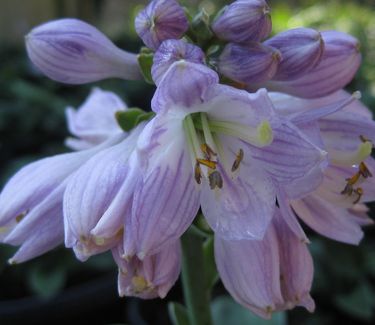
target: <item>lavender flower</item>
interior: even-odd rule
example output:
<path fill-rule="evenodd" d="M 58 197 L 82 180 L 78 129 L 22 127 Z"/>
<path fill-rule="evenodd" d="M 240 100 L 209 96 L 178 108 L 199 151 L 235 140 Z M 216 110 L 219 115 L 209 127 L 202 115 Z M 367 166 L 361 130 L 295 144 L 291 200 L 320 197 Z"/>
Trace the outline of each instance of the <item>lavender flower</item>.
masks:
<path fill-rule="evenodd" d="M 104 91 L 99 88 L 94 88 L 84 103 L 76 110 L 71 107 L 66 108 L 66 115 L 69 132 L 77 138 L 71 137 L 66 140 L 66 145 L 74 150 L 80 150 L 90 148 L 98 144 L 115 135 L 117 135 L 123 132 L 114 117 L 116 112 L 123 111 L 127 108 L 126 104 L 116 95 L 113 93 L 108 91 Z"/>
<path fill-rule="evenodd" d="M 70 84 L 79 84 L 91 82 L 111 77 L 135 80 L 142 78 L 137 61 L 137 56 L 117 48 L 107 37 L 94 27 L 82 21 L 75 19 L 61 19 L 46 23 L 35 28 L 26 36 L 26 45 L 29 57 L 34 64 L 46 75 L 50 78 L 57 81 Z"/>
<path fill-rule="evenodd" d="M 278 201 L 284 217 L 291 219 L 293 214 L 288 206 L 290 204 L 299 217 L 314 230 L 330 238 L 352 244 L 358 244 L 363 236 L 361 226 L 372 223 L 363 213 L 360 217 L 355 211 L 361 203 L 375 200 L 375 182 L 372 176 L 375 172 L 375 160 L 370 157 L 375 139 L 375 124 L 371 119 L 371 113 L 358 100 L 342 91 L 323 98 L 312 100 L 305 100 L 285 95 L 271 94 L 277 110 L 291 115 L 295 123 L 309 130 L 312 139 L 328 152 L 329 164 L 325 169 L 321 179 L 315 180 L 316 188 L 312 193 L 305 194 L 302 198 L 293 190 L 287 185 L 285 195 L 279 193 Z M 302 233 L 295 227 L 294 229 L 303 237 Z M 308 178 L 316 177 L 313 172 Z M 337 105 L 331 103 L 342 103 Z"/>
<path fill-rule="evenodd" d="M 5 186 L 0 195 L 0 217 L 1 241 L 13 245 L 22 246 L 9 262 L 13 263 L 19 263 L 40 255 L 62 243 L 64 234 L 62 201 L 64 192 L 69 180 L 74 179 L 73 175 L 77 169 L 98 152 L 114 145 L 124 138 L 125 134 L 117 134 L 117 125 L 115 133 L 112 126 L 107 126 L 108 138 L 101 137 L 101 143 L 97 140 L 97 145 L 85 150 L 74 153 L 62 154 L 40 160 L 24 167 L 11 178 Z M 103 116 L 108 113 L 101 114 L 101 110 L 111 110 L 104 106 L 98 107 L 90 95 L 90 100 L 75 114 L 87 114 L 91 107 L 97 114 Z M 92 93 L 96 95 L 100 93 L 102 103 L 113 103 L 114 94 L 103 92 L 97 89 Z M 87 130 L 91 127 L 90 120 L 84 120 L 89 124 L 81 123 L 81 130 Z M 82 138 L 76 143 L 84 143 Z M 79 136 L 78 128 L 75 135 Z M 111 133 L 116 135 L 110 136 Z"/>
<path fill-rule="evenodd" d="M 120 296 L 133 296 L 145 299 L 150 299 L 158 297 L 164 298 L 179 276 L 181 265 L 181 250 L 180 243 L 177 241 L 169 245 L 155 255 L 149 256 L 142 260 L 139 259 L 135 256 L 128 260 L 124 259 L 122 245 L 118 246 L 112 250 L 113 256 L 119 268 L 118 283 L 118 288 Z"/>
<path fill-rule="evenodd" d="M 135 20 L 135 27 L 138 34 L 145 44 L 150 48 L 156 51 L 162 42 L 169 39 L 179 39 L 187 30 L 189 26 L 188 21 L 183 8 L 174 0 L 152 0 L 147 7 L 138 14 Z"/>
<path fill-rule="evenodd" d="M 297 28 L 282 32 L 264 42 L 268 46 L 278 49 L 281 53 L 282 57 L 277 69 L 277 73 L 273 76 L 273 80 L 291 80 L 303 76 L 317 65 L 321 59 L 324 48 L 324 43 L 321 34 L 313 29 L 305 28 Z"/>
<path fill-rule="evenodd" d="M 331 94 L 339 90 L 348 84 L 352 79 L 360 66 L 361 58 L 359 50 L 359 43 L 357 39 L 347 34 L 335 31 L 325 31 L 321 33 L 325 45 L 322 57 L 318 65 L 300 77 L 292 80 L 284 81 L 271 81 L 265 85 L 271 90 L 288 93 L 295 96 L 307 98 L 317 98 Z"/>
<path fill-rule="evenodd" d="M 281 54 L 277 49 L 254 42 L 252 42 L 245 45 L 240 45 L 232 43 L 227 44 L 219 58 L 218 66 L 219 72 L 233 80 L 242 83 L 248 84 L 268 81 L 274 76 L 278 68 L 279 63 L 282 59 Z"/>
<path fill-rule="evenodd" d="M 163 42 L 156 52 L 154 56 L 152 70 L 152 77 L 157 86 L 159 84 L 162 78 L 170 66 L 175 62 L 181 60 L 185 60 L 191 62 L 203 64 L 204 63 L 205 55 L 203 51 L 198 47 L 192 44 L 190 44 L 182 40 L 168 40 Z"/>
<path fill-rule="evenodd" d="M 314 311 L 315 305 L 309 293 L 313 278 L 313 264 L 311 256 L 306 246 L 289 228 L 277 210 L 273 220 L 262 241 L 249 240 L 231 241 L 222 240 L 219 236 L 215 236 L 215 258 L 221 279 L 226 288 L 236 301 L 261 317 L 269 319 L 273 311 L 291 309 L 297 306 L 304 306 L 310 313 Z"/>
<path fill-rule="evenodd" d="M 270 8 L 264 0 L 237 0 L 225 8 L 222 14 L 212 23 L 212 29 L 218 38 L 231 42 L 244 43 L 250 41 L 258 41 L 262 40 L 268 36 L 272 29 L 272 24 L 270 16 Z"/>
<path fill-rule="evenodd" d="M 160 83 L 152 102 L 153 109 L 158 115 L 146 126 L 139 139 L 137 149 L 141 166 L 141 180 L 135 191 L 131 218 L 125 229 L 125 256 L 137 255 L 141 259 L 160 250 L 166 244 L 179 238 L 191 223 L 195 216 L 200 204 L 209 224 L 217 234 L 227 239 L 262 239 L 274 212 L 275 206 L 275 183 L 284 183 L 301 177 L 317 164 L 324 160 L 325 154 L 310 142 L 305 139 L 299 131 L 286 121 L 277 119 L 265 91 L 251 94 L 218 84 L 217 74 L 204 66 L 180 60 L 172 65 Z"/>

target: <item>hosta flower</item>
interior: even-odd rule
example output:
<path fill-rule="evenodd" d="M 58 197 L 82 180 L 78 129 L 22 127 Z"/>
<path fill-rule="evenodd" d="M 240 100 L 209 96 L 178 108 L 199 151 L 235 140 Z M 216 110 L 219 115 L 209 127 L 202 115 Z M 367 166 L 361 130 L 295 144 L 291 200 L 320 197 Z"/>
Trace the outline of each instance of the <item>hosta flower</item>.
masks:
<path fill-rule="evenodd" d="M 225 7 L 222 13 L 212 24 L 212 28 L 214 32 L 219 38 L 232 42 L 244 43 L 250 41 L 258 41 L 262 40 L 268 36 L 272 29 L 272 24 L 270 14 L 270 9 L 265 0 L 237 0 Z"/>
<path fill-rule="evenodd" d="M 311 312 L 315 310 L 315 305 L 309 293 L 313 278 L 313 262 L 307 247 L 290 229 L 281 216 L 277 209 L 275 215 L 262 241 L 251 240 L 229 241 L 223 239 L 215 235 L 215 258 L 219 273 L 225 287 L 237 302 L 264 318 L 271 318 L 272 312 L 282 310 L 291 309 L 296 306 L 303 306 Z"/>
<path fill-rule="evenodd" d="M 34 28 L 26 37 L 26 46 L 29 57 L 34 64 L 46 75 L 50 78 L 57 81 L 69 84 L 79 84 L 91 82 L 107 78 L 120 78 L 133 80 L 142 79 L 137 60 L 137 55 L 124 51 L 115 46 L 107 37 L 94 27 L 82 21 L 75 19 L 60 19 L 43 24 Z"/>
<path fill-rule="evenodd" d="M 138 14 L 135 20 L 135 28 L 137 33 L 146 45 L 153 50 L 157 50 L 160 44 L 164 41 L 170 39 L 179 39 L 187 30 L 189 26 L 188 21 L 183 8 L 174 0 L 154 0 L 149 3 L 147 7 Z"/>
<path fill-rule="evenodd" d="M 321 35 L 324 42 L 324 49 L 320 60 L 316 66 L 299 77 L 285 81 L 271 81 L 267 83 L 267 88 L 274 91 L 278 91 L 288 93 L 295 96 L 306 98 L 317 98 L 329 95 L 339 90 L 347 85 L 352 79 L 360 66 L 361 56 L 359 49 L 359 43 L 357 39 L 345 33 L 334 31 L 322 31 Z M 304 48 L 298 51 L 304 51 Z"/>
<path fill-rule="evenodd" d="M 141 259 L 158 251 L 169 242 L 177 239 L 190 225 L 196 214 L 200 204 L 209 224 L 217 234 L 227 239 L 262 239 L 275 210 L 276 184 L 286 183 L 304 176 L 310 170 L 324 160 L 325 152 L 320 150 L 305 137 L 290 123 L 285 119 L 280 119 L 274 114 L 272 105 L 264 90 L 251 94 L 218 84 L 218 76 L 211 70 L 202 65 L 180 60 L 170 67 L 160 83 L 152 102 L 152 106 L 157 115 L 145 128 L 139 138 L 137 148 L 142 176 L 135 191 L 131 218 L 125 228 L 125 256 L 137 255 Z"/>
<path fill-rule="evenodd" d="M 80 144 L 85 143 L 85 147 L 92 146 L 88 149 L 72 153 L 62 154 L 40 160 L 24 167 L 11 178 L 5 186 L 0 195 L 0 234 L 2 242 L 21 247 L 11 260 L 12 263 L 19 263 L 39 255 L 55 247 L 63 242 L 64 235 L 63 218 L 63 195 L 69 180 L 74 179 L 73 175 L 79 167 L 96 154 L 105 149 L 114 145 L 125 138 L 126 134 L 118 134 L 119 127 L 112 125 L 97 124 L 98 133 L 96 138 L 93 132 L 82 132 L 86 130 L 93 130 L 95 118 L 86 121 L 80 120 L 80 115 L 87 115 L 90 108 L 99 118 L 107 115 L 107 109 L 112 115 L 111 106 L 120 100 L 113 94 L 96 89 L 92 94 L 89 101 L 78 110 L 69 120 L 69 126 L 75 135 L 83 137 L 75 141 Z M 89 143 L 84 134 L 92 137 L 96 145 Z M 100 99 L 101 107 L 97 106 L 97 102 L 91 100 Z M 103 128 L 107 128 L 107 137 L 104 136 Z"/>
<path fill-rule="evenodd" d="M 360 215 L 356 212 L 359 208 L 363 210 L 362 202 L 367 202 L 375 200 L 375 181 L 373 177 L 375 170 L 375 162 L 371 155 L 375 138 L 375 124 L 370 113 L 366 107 L 345 92 L 341 91 L 331 95 L 317 100 L 304 100 L 282 94 L 271 94 L 276 109 L 281 112 L 289 111 L 290 116 L 294 116 L 294 121 L 305 129 L 309 129 L 310 137 L 328 152 L 329 165 L 325 169 L 315 191 L 299 199 L 290 188 L 286 188 L 286 196 L 278 197 L 280 207 L 284 209 L 284 215 L 292 213 L 286 205 L 290 204 L 297 216 L 316 231 L 330 238 L 357 245 L 363 235 L 361 226 L 371 223 L 364 213 Z M 323 111 L 330 112 L 326 108 L 335 103 L 340 102 L 345 105 L 335 105 L 342 110 L 331 111 L 332 114 L 324 114 Z"/>
<path fill-rule="evenodd" d="M 170 289 L 174 284 L 178 278 L 181 267 L 181 249 L 179 241 L 172 243 L 156 254 L 147 257 L 142 260 L 135 256 L 128 260 L 124 259 L 122 244 L 111 250 L 119 269 L 118 282 L 118 288 L 120 296 L 133 296 L 145 299 L 150 299 L 158 297 L 164 298 Z"/>

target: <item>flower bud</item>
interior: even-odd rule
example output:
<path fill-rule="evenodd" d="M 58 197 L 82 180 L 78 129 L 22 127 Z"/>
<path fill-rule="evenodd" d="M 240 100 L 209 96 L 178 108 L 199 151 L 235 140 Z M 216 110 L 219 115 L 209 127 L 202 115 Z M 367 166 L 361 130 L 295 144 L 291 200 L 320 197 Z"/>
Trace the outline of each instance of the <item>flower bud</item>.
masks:
<path fill-rule="evenodd" d="M 94 27 L 82 21 L 75 19 L 61 19 L 46 23 L 35 28 L 26 36 L 26 46 L 29 57 L 34 64 L 46 75 L 50 78 L 57 81 L 69 84 L 79 84 L 97 81 L 102 79 L 114 77 L 133 80 L 142 78 L 139 69 L 136 55 L 124 51 L 118 48 L 102 33 Z"/>
<path fill-rule="evenodd" d="M 182 40 L 167 40 L 162 43 L 159 48 L 155 54 L 152 69 L 152 75 L 154 82 L 158 85 L 165 73 L 172 64 L 177 61 L 181 60 L 185 60 L 190 62 L 199 63 L 203 64 L 205 56 L 202 50 L 198 47 L 192 44 L 190 44 Z"/>
<path fill-rule="evenodd" d="M 276 72 L 279 63 L 281 59 L 281 55 L 279 51 L 270 47 L 252 41 L 251 43 L 244 45 L 235 44 L 231 43 L 227 44 L 219 58 L 219 62 L 218 66 L 220 73 L 235 81 L 247 84 L 258 82 L 264 82 L 272 78 Z"/>
<path fill-rule="evenodd" d="M 183 8 L 174 0 L 154 0 L 143 10 L 138 14 L 135 20 L 135 28 L 137 33 L 146 45 L 148 47 L 156 51 L 160 45 L 164 40 L 173 39 L 178 39 L 188 30 L 189 24 Z"/>
<path fill-rule="evenodd" d="M 319 63 L 312 69 L 300 77 L 289 81 L 271 81 L 265 85 L 271 90 L 289 93 L 289 94 L 305 98 L 313 98 L 322 97 L 331 94 L 347 85 L 352 79 L 360 66 L 361 60 L 361 55 L 359 49 L 359 43 L 357 39 L 345 33 L 334 31 L 325 31 L 321 33 L 324 43 L 324 49 L 322 57 Z"/>
<path fill-rule="evenodd" d="M 167 246 L 157 254 L 146 257 L 142 260 L 134 256 L 128 260 L 124 259 L 122 246 L 115 247 L 112 251 L 113 256 L 119 268 L 118 284 L 119 296 L 133 296 L 145 299 L 150 299 L 158 297 L 164 298 L 179 276 L 181 265 L 181 250 L 179 240 Z"/>
<path fill-rule="evenodd" d="M 215 34 L 221 39 L 233 42 L 239 42 L 258 41 L 262 40 L 268 36 L 272 29 L 272 24 L 270 14 L 270 8 L 264 0 L 237 0 L 225 8 L 222 15 L 217 18 L 212 24 L 212 28 Z"/>
<path fill-rule="evenodd" d="M 315 67 L 320 60 L 324 49 L 324 43 L 321 34 L 313 29 L 305 28 L 296 28 L 278 34 L 265 42 L 265 44 L 279 50 L 282 55 L 282 59 L 279 65 L 273 80 L 291 80 L 300 77 L 310 70 Z"/>

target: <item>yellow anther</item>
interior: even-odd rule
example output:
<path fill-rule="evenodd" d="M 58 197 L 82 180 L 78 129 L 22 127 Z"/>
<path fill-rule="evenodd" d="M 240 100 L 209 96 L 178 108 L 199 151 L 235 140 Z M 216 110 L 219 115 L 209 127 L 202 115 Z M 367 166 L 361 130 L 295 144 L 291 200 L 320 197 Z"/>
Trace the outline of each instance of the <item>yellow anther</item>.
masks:
<path fill-rule="evenodd" d="M 216 170 L 209 174 L 209 184 L 211 189 L 214 190 L 216 187 L 220 189 L 223 187 L 223 180 L 220 173 Z"/>
<path fill-rule="evenodd" d="M 217 162 L 205 159 L 199 159 L 198 157 L 197 161 L 198 163 L 207 167 L 211 169 L 216 169 Z"/>
<path fill-rule="evenodd" d="M 5 233 L 8 229 L 8 227 L 0 227 L 0 234 L 3 233 Z"/>
<path fill-rule="evenodd" d="M 244 157 L 244 153 L 243 149 L 240 149 L 236 156 L 236 158 L 234 162 L 233 163 L 231 170 L 233 172 L 237 170 L 239 168 L 240 164 L 242 161 Z"/>
<path fill-rule="evenodd" d="M 199 161 L 196 161 L 195 167 L 194 170 L 194 175 L 195 179 L 198 184 L 202 184 L 201 183 L 202 174 Z"/>
<path fill-rule="evenodd" d="M 359 166 L 359 174 L 365 178 L 372 177 L 372 174 L 364 162 L 361 162 Z"/>
<path fill-rule="evenodd" d="M 204 155 L 207 160 L 211 160 L 212 156 L 217 156 L 217 152 L 216 154 L 213 150 L 208 144 L 204 143 L 202 144 L 201 145 L 201 149 L 204 154 Z"/>
<path fill-rule="evenodd" d="M 106 241 L 105 238 L 101 237 L 98 237 L 94 236 L 93 238 L 95 243 L 97 246 L 101 246 L 105 245 Z"/>
<path fill-rule="evenodd" d="M 138 293 L 140 293 L 148 289 L 149 286 L 146 280 L 143 276 L 134 276 L 131 281 L 135 292 Z"/>
<path fill-rule="evenodd" d="M 355 204 L 359 203 L 359 202 L 361 199 L 364 193 L 363 189 L 362 188 L 358 188 L 354 190 L 354 194 L 355 192 L 358 196 L 357 199 L 352 203 Z"/>

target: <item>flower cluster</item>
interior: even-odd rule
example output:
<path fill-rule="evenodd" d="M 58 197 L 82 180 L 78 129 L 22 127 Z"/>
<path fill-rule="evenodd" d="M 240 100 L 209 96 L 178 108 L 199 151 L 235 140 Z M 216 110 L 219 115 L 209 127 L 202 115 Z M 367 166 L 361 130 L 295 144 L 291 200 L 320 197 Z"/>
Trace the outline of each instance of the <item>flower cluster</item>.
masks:
<path fill-rule="evenodd" d="M 138 79 L 149 73 L 157 87 L 151 105 L 155 117 L 138 119 L 132 128 L 122 129 L 119 117 L 130 118 L 130 111 L 117 95 L 95 88 L 80 109 L 67 108 L 68 127 L 74 138 L 68 138 L 67 144 L 74 152 L 47 158 L 28 165 L 11 178 L 0 195 L 0 234 L 2 242 L 20 246 L 10 263 L 19 263 L 39 255 L 64 242 L 81 261 L 110 249 L 119 268 L 119 294 L 145 298 L 164 297 L 179 276 L 181 255 L 179 239 L 192 223 L 200 208 L 215 237 L 215 257 L 218 270 L 225 287 L 237 301 L 262 317 L 268 318 L 273 311 L 289 309 L 299 305 L 313 312 L 315 303 L 309 294 L 313 276 L 313 264 L 308 248 L 309 241 L 300 224 L 298 218 L 323 235 L 342 242 L 357 244 L 362 238 L 361 226 L 371 223 L 364 203 L 375 199 L 375 163 L 371 155 L 375 138 L 375 124 L 368 109 L 360 103 L 358 92 L 351 95 L 340 89 L 350 82 L 359 66 L 361 58 L 357 39 L 337 31 L 320 32 L 307 28 L 288 30 L 267 39 L 272 29 L 270 9 L 264 0 L 236 0 L 211 20 L 201 13 L 190 21 L 186 12 L 175 0 L 154 0 L 135 18 L 136 31 L 148 48 L 137 55 L 120 50 L 96 28 L 76 19 L 62 19 L 36 27 L 26 38 L 28 54 L 35 65 L 50 78 L 61 82 L 79 84 L 110 77 Z M 153 64 L 142 64 L 149 57 Z"/>

